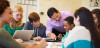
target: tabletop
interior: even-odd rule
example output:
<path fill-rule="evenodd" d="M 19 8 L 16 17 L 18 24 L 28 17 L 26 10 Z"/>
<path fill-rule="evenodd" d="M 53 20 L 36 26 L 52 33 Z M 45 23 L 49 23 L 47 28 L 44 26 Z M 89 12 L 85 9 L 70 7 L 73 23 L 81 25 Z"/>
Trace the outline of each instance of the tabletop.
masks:
<path fill-rule="evenodd" d="M 62 42 L 48 42 L 47 41 L 48 45 L 46 48 L 62 48 Z M 30 40 L 28 41 L 23 41 L 26 43 L 35 43 L 39 44 L 41 42 L 39 41 Z"/>

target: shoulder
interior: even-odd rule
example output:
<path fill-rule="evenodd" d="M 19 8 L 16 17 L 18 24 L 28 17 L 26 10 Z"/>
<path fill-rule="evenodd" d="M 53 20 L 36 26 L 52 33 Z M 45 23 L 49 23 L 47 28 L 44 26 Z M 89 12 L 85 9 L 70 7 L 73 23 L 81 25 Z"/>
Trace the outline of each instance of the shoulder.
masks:
<path fill-rule="evenodd" d="M 89 30 L 82 26 L 77 26 L 73 28 L 70 34 L 70 32 L 69 32 L 71 37 L 75 40 L 72 41 L 76 41 L 81 39 L 91 41 L 91 37 L 90 32 Z"/>
<path fill-rule="evenodd" d="M 33 25 L 30 23 L 32 22 L 27 21 L 24 26 L 28 26 L 28 27 Z"/>
<path fill-rule="evenodd" d="M 40 24 L 40 28 L 46 28 L 41 22 Z"/>
<path fill-rule="evenodd" d="M 24 24 L 30 24 L 32 23 L 28 21 Z"/>
<path fill-rule="evenodd" d="M 73 14 L 71 12 L 65 11 L 60 11 L 61 14 Z"/>
<path fill-rule="evenodd" d="M 90 31 L 84 27 L 82 26 L 75 26 L 69 33 L 70 35 L 70 33 L 76 36 L 82 36 L 79 38 L 83 38 L 81 37 L 85 38 L 86 35 L 87 36 L 90 37 Z M 85 36 L 84 36 L 84 35 L 85 35 Z"/>
<path fill-rule="evenodd" d="M 91 38 L 89 30 L 82 26 L 76 26 L 70 31 L 69 32 L 68 36 L 64 45 L 66 46 L 71 43 L 79 40 L 84 40 L 91 41 Z M 73 39 L 75 40 L 72 40 Z"/>
<path fill-rule="evenodd" d="M 9 24 L 5 24 L 3 27 L 3 29 L 8 29 L 6 28 L 10 29 L 10 28 Z"/>
<path fill-rule="evenodd" d="M 7 31 L 6 30 L 2 28 L 0 28 L 0 33 L 3 32 Z"/>
<path fill-rule="evenodd" d="M 79 31 L 83 31 L 82 32 L 86 31 L 90 31 L 89 30 L 82 26 L 76 26 L 71 30 L 73 31 L 77 31 L 75 32 Z"/>
<path fill-rule="evenodd" d="M 5 24 L 4 26 L 9 26 L 9 24 Z"/>
<path fill-rule="evenodd" d="M 47 22 L 52 20 L 52 19 L 48 17 Z"/>
<path fill-rule="evenodd" d="M 62 15 L 64 20 L 66 17 L 70 16 L 74 17 L 74 16 L 71 12 L 65 11 L 60 11 L 61 17 Z"/>

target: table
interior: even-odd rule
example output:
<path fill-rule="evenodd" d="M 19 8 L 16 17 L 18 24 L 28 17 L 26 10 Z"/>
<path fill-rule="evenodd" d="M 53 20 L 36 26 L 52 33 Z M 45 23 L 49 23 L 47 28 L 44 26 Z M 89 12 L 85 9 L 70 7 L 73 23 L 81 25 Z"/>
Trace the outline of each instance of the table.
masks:
<path fill-rule="evenodd" d="M 48 45 L 46 48 L 62 48 L 62 42 L 48 42 L 47 41 Z M 29 40 L 31 41 L 23 41 L 26 43 L 35 43 L 39 44 L 41 42 L 39 41 Z"/>

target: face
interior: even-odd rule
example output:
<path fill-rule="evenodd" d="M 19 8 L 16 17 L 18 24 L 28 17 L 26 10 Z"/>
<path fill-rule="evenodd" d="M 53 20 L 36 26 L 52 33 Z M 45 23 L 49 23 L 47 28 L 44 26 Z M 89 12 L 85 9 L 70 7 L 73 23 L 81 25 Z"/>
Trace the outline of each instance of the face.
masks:
<path fill-rule="evenodd" d="M 9 24 L 11 20 L 12 16 L 12 11 L 10 7 L 7 7 L 4 12 L 1 16 L 1 18 L 0 18 L 5 24 Z"/>
<path fill-rule="evenodd" d="M 56 21 L 60 21 L 61 20 L 61 16 L 60 13 L 55 13 L 51 16 L 51 20 L 52 19 Z"/>
<path fill-rule="evenodd" d="M 36 21 L 37 22 L 32 21 L 34 22 L 32 23 L 35 28 L 39 27 L 40 25 L 40 20 Z"/>
<path fill-rule="evenodd" d="M 70 29 L 71 31 L 74 26 L 74 24 L 70 24 L 66 21 L 63 22 L 64 26 L 64 28 L 68 33 Z"/>
<path fill-rule="evenodd" d="M 92 14 L 94 19 L 95 25 L 99 24 L 98 23 L 98 19 L 95 14 Z"/>
<path fill-rule="evenodd" d="M 20 21 L 22 17 L 22 12 L 14 12 L 13 15 L 13 19 L 14 17 L 15 21 Z"/>
<path fill-rule="evenodd" d="M 76 19 L 74 16 L 74 22 L 75 26 L 80 26 L 79 15 Z"/>

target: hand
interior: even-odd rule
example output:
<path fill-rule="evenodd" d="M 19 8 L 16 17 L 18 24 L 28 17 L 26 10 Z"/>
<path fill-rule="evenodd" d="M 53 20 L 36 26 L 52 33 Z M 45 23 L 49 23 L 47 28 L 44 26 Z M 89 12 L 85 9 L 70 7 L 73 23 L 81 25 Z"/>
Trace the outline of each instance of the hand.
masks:
<path fill-rule="evenodd" d="M 34 37 L 33 40 L 38 41 L 40 41 L 42 39 L 39 35 L 38 37 Z"/>
<path fill-rule="evenodd" d="M 39 44 L 35 43 L 20 43 L 23 45 L 32 47 L 33 46 L 37 46 Z"/>
<path fill-rule="evenodd" d="M 60 34 L 56 37 L 58 37 L 58 39 L 62 39 L 63 35 L 62 37 L 62 34 Z"/>
<path fill-rule="evenodd" d="M 47 41 L 42 39 L 39 45 L 43 47 L 44 48 L 49 45 L 46 43 L 48 42 L 45 42 Z"/>
<path fill-rule="evenodd" d="M 56 35 L 53 33 L 48 33 L 47 36 L 52 39 L 55 39 L 56 41 Z"/>
<path fill-rule="evenodd" d="M 18 43 L 22 43 L 25 42 L 21 39 L 15 39 Z"/>

